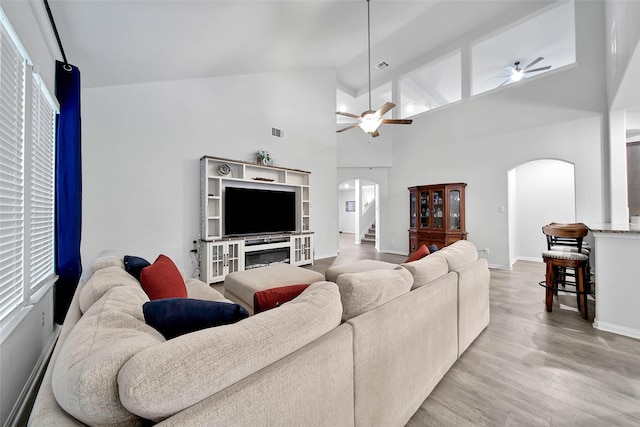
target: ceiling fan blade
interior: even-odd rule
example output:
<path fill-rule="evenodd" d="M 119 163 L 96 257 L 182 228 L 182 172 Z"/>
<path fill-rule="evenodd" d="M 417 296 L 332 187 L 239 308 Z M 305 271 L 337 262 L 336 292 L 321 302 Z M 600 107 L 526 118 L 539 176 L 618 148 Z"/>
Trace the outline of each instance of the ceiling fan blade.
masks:
<path fill-rule="evenodd" d="M 489 78 L 486 80 L 491 80 L 495 79 L 504 78 L 511 77 L 511 75 L 502 75 L 504 76 L 500 76 Z"/>
<path fill-rule="evenodd" d="M 339 111 L 335 113 L 338 115 L 341 115 L 352 118 L 360 119 L 360 116 L 345 112 L 343 112 Z"/>
<path fill-rule="evenodd" d="M 504 81 L 504 82 L 497 86 L 497 87 L 501 87 L 505 85 L 512 80 L 510 79 L 512 78 L 508 78 L 508 79 Z"/>
<path fill-rule="evenodd" d="M 359 126 L 357 123 L 350 126 L 340 129 L 339 129 L 336 131 L 337 133 L 345 131 Z"/>
<path fill-rule="evenodd" d="M 412 119 L 384 119 L 383 121 L 382 119 L 382 124 L 410 124 L 412 123 Z"/>
<path fill-rule="evenodd" d="M 379 130 L 376 130 L 370 134 L 372 135 L 370 136 L 374 137 L 378 137 L 380 135 L 378 131 Z"/>
<path fill-rule="evenodd" d="M 395 107 L 395 104 L 390 102 L 386 102 L 380 109 L 375 112 L 376 117 L 380 117 L 390 110 Z"/>
<path fill-rule="evenodd" d="M 525 67 L 524 66 L 524 70 L 528 70 L 531 67 L 544 59 L 543 57 L 539 57 L 530 63 Z"/>
<path fill-rule="evenodd" d="M 544 67 L 538 68 L 530 70 L 527 70 L 523 72 L 525 73 L 529 73 L 541 71 L 547 70 L 551 68 L 551 66 L 546 66 Z"/>

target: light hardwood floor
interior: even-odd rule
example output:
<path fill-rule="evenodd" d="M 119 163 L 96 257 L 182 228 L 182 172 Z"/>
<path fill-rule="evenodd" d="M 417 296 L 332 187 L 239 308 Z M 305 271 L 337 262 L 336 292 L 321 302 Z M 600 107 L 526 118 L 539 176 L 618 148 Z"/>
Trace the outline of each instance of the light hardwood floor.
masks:
<path fill-rule="evenodd" d="M 592 327 L 594 303 L 590 301 L 588 322 L 577 313 L 575 295 L 561 295 L 555 300 L 552 313 L 545 312 L 544 289 L 537 284 L 544 279 L 545 270 L 543 262 L 518 261 L 511 271 L 492 269 L 490 290 L 491 318 L 489 325 L 454 365 L 410 420 L 408 426 L 640 426 L 640 341 L 601 331 Z M 371 245 L 353 245 L 353 235 L 343 233 L 339 257 L 317 260 L 312 269 L 322 272 L 330 266 L 368 258 L 400 263 L 407 257 L 389 254 L 378 254 Z"/>

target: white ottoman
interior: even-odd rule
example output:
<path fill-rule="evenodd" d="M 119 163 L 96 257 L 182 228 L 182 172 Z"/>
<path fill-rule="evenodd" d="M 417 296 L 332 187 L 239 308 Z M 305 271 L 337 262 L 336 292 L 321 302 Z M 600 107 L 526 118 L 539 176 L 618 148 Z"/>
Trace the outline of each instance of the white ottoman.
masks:
<path fill-rule="evenodd" d="M 325 272 L 325 277 L 327 281 L 336 282 L 339 275 L 346 273 L 356 273 L 375 270 L 388 269 L 394 269 L 399 265 L 391 263 L 377 260 L 370 260 L 366 259 L 346 264 L 342 264 L 330 267 Z"/>
<path fill-rule="evenodd" d="M 311 284 L 316 282 L 325 280 L 324 276 L 320 273 L 307 269 L 282 263 L 284 264 L 275 264 L 259 268 L 231 273 L 225 276 L 224 285 L 224 296 L 243 306 L 253 315 L 253 299 L 254 293 L 263 290 L 278 287 L 299 284 Z"/>

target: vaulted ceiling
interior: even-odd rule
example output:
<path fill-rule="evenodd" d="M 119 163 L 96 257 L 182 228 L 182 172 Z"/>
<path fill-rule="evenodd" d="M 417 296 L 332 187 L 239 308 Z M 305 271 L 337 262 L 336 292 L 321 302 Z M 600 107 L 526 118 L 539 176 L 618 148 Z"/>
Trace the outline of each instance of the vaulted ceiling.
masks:
<path fill-rule="evenodd" d="M 336 67 L 339 85 L 355 92 L 367 86 L 367 8 L 365 0 L 232 1 L 154 0 L 49 0 L 68 61 L 81 68 L 83 87 L 97 87 L 155 81 L 172 80 L 321 67 Z M 373 80 L 382 79 L 442 44 L 453 40 L 468 32 L 506 16 L 518 19 L 551 3 L 544 1 L 509 0 L 471 1 L 431 0 L 419 1 L 371 0 L 372 64 L 387 61 L 391 66 L 383 71 L 374 70 Z M 509 64 L 513 59 L 506 53 L 502 64 Z"/>

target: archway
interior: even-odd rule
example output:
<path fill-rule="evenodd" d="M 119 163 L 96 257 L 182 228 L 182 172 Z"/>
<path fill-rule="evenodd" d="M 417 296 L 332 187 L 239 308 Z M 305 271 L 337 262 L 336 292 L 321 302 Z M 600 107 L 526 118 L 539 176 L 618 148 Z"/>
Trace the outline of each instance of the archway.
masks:
<path fill-rule="evenodd" d="M 541 251 L 546 250 L 546 241 L 541 231 L 542 226 L 551 222 L 571 223 L 575 222 L 576 214 L 575 189 L 575 169 L 573 164 L 565 161 L 550 159 L 541 159 L 522 164 L 508 171 L 508 206 L 509 240 L 509 254 L 511 266 L 518 259 L 541 261 Z"/>

